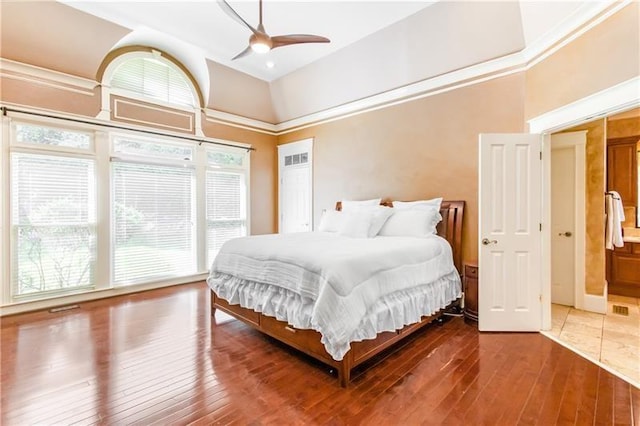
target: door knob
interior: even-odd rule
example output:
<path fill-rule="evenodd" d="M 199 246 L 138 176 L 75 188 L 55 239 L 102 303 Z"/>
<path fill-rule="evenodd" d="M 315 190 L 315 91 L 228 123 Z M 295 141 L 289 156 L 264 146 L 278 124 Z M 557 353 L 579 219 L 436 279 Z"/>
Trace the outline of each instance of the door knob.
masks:
<path fill-rule="evenodd" d="M 557 235 L 561 236 L 570 237 L 572 236 L 572 233 L 569 231 L 567 231 L 563 233 L 562 232 Z"/>
<path fill-rule="evenodd" d="M 497 244 L 497 240 L 490 240 L 486 238 L 485 238 L 481 241 L 483 245 Z"/>

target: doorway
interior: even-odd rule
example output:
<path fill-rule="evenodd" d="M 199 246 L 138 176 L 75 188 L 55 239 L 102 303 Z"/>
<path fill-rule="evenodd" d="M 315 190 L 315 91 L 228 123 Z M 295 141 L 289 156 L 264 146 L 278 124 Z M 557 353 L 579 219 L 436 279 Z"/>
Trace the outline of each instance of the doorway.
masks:
<path fill-rule="evenodd" d="M 278 193 L 279 201 L 279 233 L 307 232 L 312 230 L 312 158 L 313 138 L 278 146 L 278 153 L 279 189 Z"/>
<path fill-rule="evenodd" d="M 586 131 L 579 131 L 551 135 L 551 197 L 550 201 L 551 217 L 551 303 L 581 308 L 585 285 L 585 172 L 586 150 Z"/>

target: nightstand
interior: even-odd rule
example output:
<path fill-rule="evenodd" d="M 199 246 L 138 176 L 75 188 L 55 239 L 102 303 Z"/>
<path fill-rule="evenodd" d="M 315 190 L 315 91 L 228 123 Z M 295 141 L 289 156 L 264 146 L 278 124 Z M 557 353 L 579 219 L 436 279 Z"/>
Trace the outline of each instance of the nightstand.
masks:
<path fill-rule="evenodd" d="M 464 272 L 463 277 L 464 299 L 464 314 L 465 320 L 478 321 L 478 265 L 471 263 L 465 263 L 463 268 Z"/>

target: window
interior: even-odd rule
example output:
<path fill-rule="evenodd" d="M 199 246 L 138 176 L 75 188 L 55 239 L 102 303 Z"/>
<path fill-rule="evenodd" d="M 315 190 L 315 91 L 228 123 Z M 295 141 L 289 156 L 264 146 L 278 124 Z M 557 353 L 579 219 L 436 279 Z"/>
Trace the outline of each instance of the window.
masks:
<path fill-rule="evenodd" d="M 207 261 L 210 265 L 222 245 L 229 239 L 247 235 L 247 222 L 246 153 L 238 151 L 210 150 L 207 153 L 208 166 L 206 176 L 206 206 L 207 228 Z"/>
<path fill-rule="evenodd" d="M 115 285 L 121 285 L 147 281 L 158 278 L 182 276 L 197 273 L 195 235 L 195 169 L 190 163 L 193 147 L 115 137 L 114 142 L 114 151 L 124 156 L 114 160 L 112 168 L 113 194 L 112 210 L 113 232 L 113 277 Z M 147 157 L 140 157 L 141 153 L 147 153 Z M 149 157 L 157 161 L 150 163 Z"/>
<path fill-rule="evenodd" d="M 50 153 L 36 149 L 52 145 L 61 147 L 90 148 L 92 140 L 87 134 L 34 125 L 16 125 L 14 129 L 15 141 L 18 147 L 10 156 L 11 172 L 11 213 L 12 293 L 15 298 L 53 292 L 57 293 L 95 286 L 96 234 L 96 212 L 95 159 L 64 153 Z M 29 150 L 20 151 L 19 144 L 36 145 Z"/>
<path fill-rule="evenodd" d="M 183 106 L 197 106 L 189 80 L 174 64 L 160 56 L 156 57 L 149 57 L 136 57 L 128 58 L 115 69 L 110 83 L 111 87 L 121 89 L 154 99 Z"/>
<path fill-rule="evenodd" d="M 82 149 L 87 149 L 91 148 L 92 137 L 86 133 L 73 132 L 59 129 L 28 124 L 17 124 L 15 127 L 16 141 L 19 143 L 26 143 L 40 145 L 50 145 L 60 147 L 64 147 Z"/>
<path fill-rule="evenodd" d="M 41 299 L 82 292 L 111 289 L 128 285 L 188 281 L 206 272 L 222 244 L 232 238 L 248 235 L 248 207 L 249 155 L 245 149 L 200 144 L 174 137 L 142 136 L 137 133 L 112 132 L 83 123 L 80 128 L 49 125 L 54 120 L 32 123 L 10 119 L 9 168 L 8 181 L 2 181 L 3 188 L 9 194 L 10 258 L 5 259 L 10 275 L 5 303 Z"/>
<path fill-rule="evenodd" d="M 212 262 L 223 243 L 233 238 L 247 235 L 246 226 L 246 205 L 245 200 L 246 196 L 244 174 L 213 171 L 207 171 L 207 229 L 208 265 Z"/>

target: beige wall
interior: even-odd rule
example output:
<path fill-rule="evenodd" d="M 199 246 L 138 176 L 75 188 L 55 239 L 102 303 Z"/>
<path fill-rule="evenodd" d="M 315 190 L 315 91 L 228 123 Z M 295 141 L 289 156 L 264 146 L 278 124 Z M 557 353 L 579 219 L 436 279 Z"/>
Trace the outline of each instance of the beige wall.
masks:
<path fill-rule="evenodd" d="M 527 119 L 534 117 L 623 82 L 640 75 L 640 2 L 633 2 L 600 24 L 527 71 L 526 76 L 526 92 L 525 115 Z"/>
<path fill-rule="evenodd" d="M 50 1 L 2 1 L 0 21 L 0 57 L 90 79 L 94 79 L 101 61 L 118 40 L 129 33 L 128 29 L 77 10 L 58 2 Z"/>
<path fill-rule="evenodd" d="M 610 120 L 612 119 L 607 120 L 607 138 L 610 139 L 638 136 L 640 135 L 640 117 L 633 117 L 629 118 L 620 119 Z"/>
<path fill-rule="evenodd" d="M 278 144 L 295 141 L 310 137 L 314 137 L 314 216 L 317 224 L 321 210 L 333 208 L 336 201 L 343 199 L 364 199 L 374 197 L 409 200 L 441 196 L 449 200 L 465 200 L 466 204 L 463 238 L 463 259 L 469 261 L 477 259 L 478 183 L 478 134 L 490 132 L 523 132 L 524 75 L 520 73 L 430 97 L 324 124 L 281 136 Z"/>
<path fill-rule="evenodd" d="M 207 64 L 211 81 L 208 107 L 225 112 L 263 121 L 274 124 L 277 122 L 272 103 L 269 83 L 211 61 L 207 59 Z"/>

